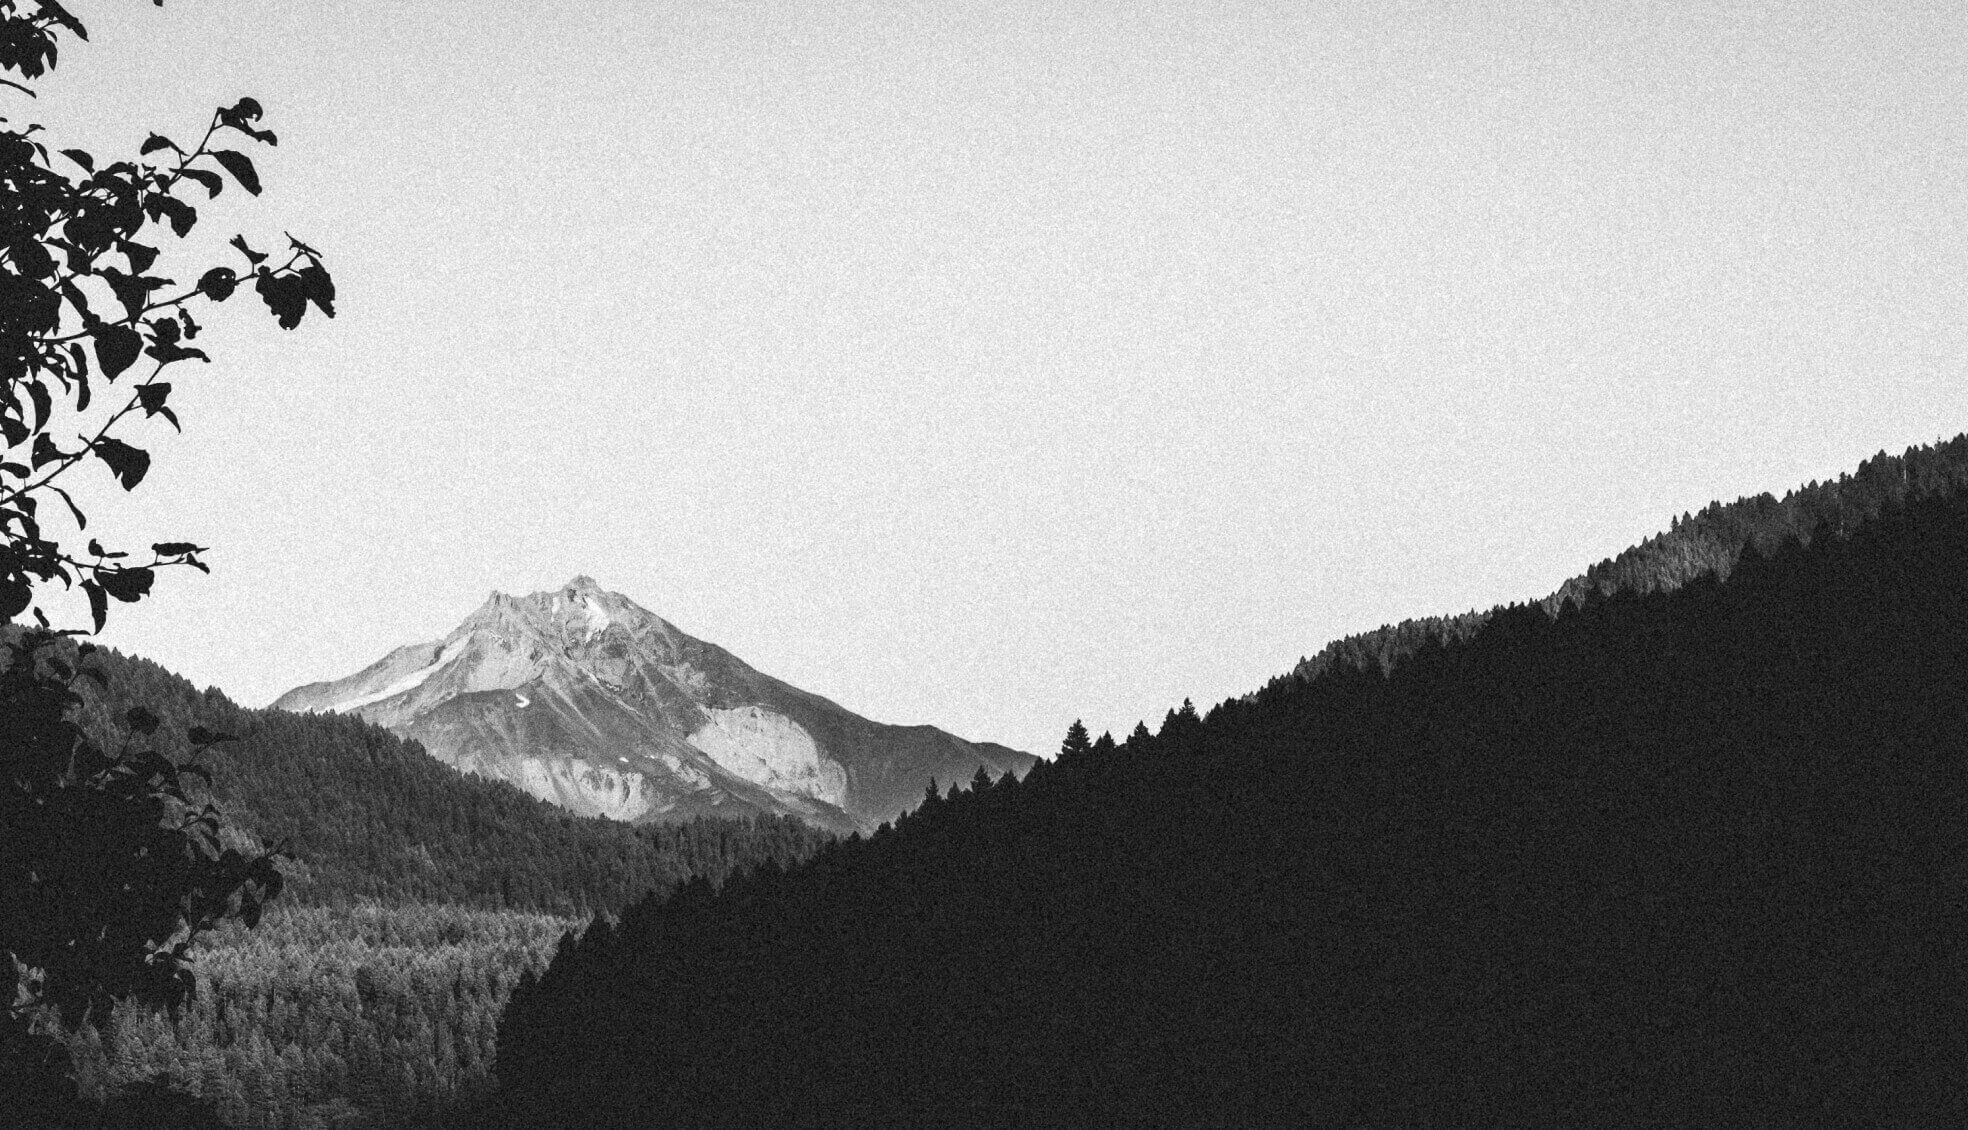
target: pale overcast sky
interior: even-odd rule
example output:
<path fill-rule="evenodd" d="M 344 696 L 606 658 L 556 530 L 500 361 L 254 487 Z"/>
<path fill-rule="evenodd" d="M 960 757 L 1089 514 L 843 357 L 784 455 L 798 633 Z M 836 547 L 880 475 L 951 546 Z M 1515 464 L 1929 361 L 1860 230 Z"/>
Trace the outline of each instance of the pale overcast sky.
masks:
<path fill-rule="evenodd" d="M 248 294 L 201 314 L 216 363 L 177 375 L 184 437 L 151 426 L 152 477 L 125 499 L 104 473 L 83 482 L 94 533 L 208 543 L 215 574 L 165 573 L 152 600 L 118 608 L 105 639 L 254 705 L 448 631 L 494 590 L 524 594 L 584 573 L 764 670 L 882 722 L 920 722 L 1049 754 L 1072 719 L 1119 734 L 1190 696 L 1201 707 L 1254 688 L 1333 638 L 1400 619 L 1530 598 L 1713 499 L 1785 489 L 1968 428 L 1966 4 L 1889 2 L 1037 2 L 311 3 L 78 3 L 94 42 L 71 42 L 36 103 L 1 90 L 8 118 L 46 122 L 58 143 L 131 156 L 150 129 L 193 141 L 217 103 L 257 96 L 282 145 L 256 150 L 266 196 L 229 192 L 206 211 L 211 234 L 280 245 L 283 228 L 325 252 L 341 291 L 340 317 L 282 334 Z"/>

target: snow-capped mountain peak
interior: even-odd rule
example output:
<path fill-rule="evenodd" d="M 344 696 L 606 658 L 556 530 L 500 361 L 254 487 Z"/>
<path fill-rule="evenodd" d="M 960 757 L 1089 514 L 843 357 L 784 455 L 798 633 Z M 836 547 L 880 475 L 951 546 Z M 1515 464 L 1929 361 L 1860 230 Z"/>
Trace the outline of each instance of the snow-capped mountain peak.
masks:
<path fill-rule="evenodd" d="M 828 827 L 864 827 L 891 818 L 918 799 L 929 780 L 967 780 L 981 763 L 994 774 L 1028 768 L 1035 758 L 1000 746 L 975 745 L 933 728 L 883 726 L 756 671 L 719 647 L 687 636 L 656 615 L 583 575 L 556 589 L 516 597 L 496 591 L 442 640 L 396 648 L 375 664 L 342 679 L 295 688 L 273 704 L 282 709 L 354 713 L 422 743 L 431 754 L 464 770 L 495 777 L 584 814 L 641 820 L 754 811 L 791 814 Z"/>

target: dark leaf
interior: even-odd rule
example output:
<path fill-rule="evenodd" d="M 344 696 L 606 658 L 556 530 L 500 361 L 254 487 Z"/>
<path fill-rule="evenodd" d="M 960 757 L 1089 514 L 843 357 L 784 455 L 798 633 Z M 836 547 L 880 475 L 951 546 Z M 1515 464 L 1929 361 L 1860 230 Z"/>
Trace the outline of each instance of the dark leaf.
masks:
<path fill-rule="evenodd" d="M 300 270 L 297 275 L 302 284 L 302 290 L 307 299 L 311 301 L 327 316 L 334 317 L 333 303 L 335 296 L 334 284 L 327 271 L 316 263 Z"/>
<path fill-rule="evenodd" d="M 124 717 L 126 725 L 135 732 L 146 735 L 154 733 L 162 721 L 156 714 L 141 706 L 134 706 L 127 710 Z"/>
<path fill-rule="evenodd" d="M 62 294 L 77 311 L 86 327 L 93 328 L 101 324 L 101 319 L 95 315 L 82 291 L 77 288 L 70 279 L 62 279 L 59 284 Z M 77 275 L 86 273 L 86 268 L 76 271 Z"/>
<path fill-rule="evenodd" d="M 236 273 L 229 268 L 215 267 L 204 273 L 199 280 L 198 289 L 214 301 L 223 302 L 231 295 L 238 282 Z"/>
<path fill-rule="evenodd" d="M 107 602 L 106 595 L 100 586 L 92 581 L 83 581 L 81 585 L 89 601 L 95 631 L 101 632 L 106 618 Z"/>
<path fill-rule="evenodd" d="M 165 317 L 145 324 L 152 332 L 154 344 L 172 345 L 177 343 L 181 332 L 181 328 L 174 317 Z"/>
<path fill-rule="evenodd" d="M 91 173 L 95 171 L 94 159 L 88 152 L 78 149 L 65 149 L 60 151 L 65 156 Z"/>
<path fill-rule="evenodd" d="M 307 305 L 306 284 L 295 274 L 277 275 L 262 269 L 255 283 L 255 288 L 283 329 L 294 329 L 302 319 Z"/>
<path fill-rule="evenodd" d="M 191 168 L 187 167 L 181 170 L 182 175 L 191 179 L 205 187 L 208 192 L 208 198 L 215 198 L 222 190 L 224 181 L 220 175 L 211 171 Z"/>
<path fill-rule="evenodd" d="M 39 380 L 27 384 L 27 390 L 35 412 L 34 428 L 37 432 L 44 427 L 52 410 L 52 399 L 46 388 Z"/>
<path fill-rule="evenodd" d="M 23 237 L 9 246 L 9 257 L 24 277 L 37 279 L 44 278 L 53 273 L 55 266 L 54 259 L 40 243 L 32 238 Z"/>
<path fill-rule="evenodd" d="M 167 138 L 152 132 L 140 148 L 140 155 L 146 155 L 166 148 L 183 154 L 183 149 Z"/>
<path fill-rule="evenodd" d="M 132 328 L 125 326 L 104 326 L 96 332 L 94 343 L 98 365 L 105 376 L 113 379 L 129 368 L 140 354 L 143 344 L 140 335 Z"/>
<path fill-rule="evenodd" d="M 24 578 L 16 576 L 0 576 L 0 622 L 10 621 L 27 607 L 32 597 L 31 587 Z"/>
<path fill-rule="evenodd" d="M 146 417 L 162 414 L 177 428 L 181 430 L 175 416 L 165 404 L 172 388 L 168 381 L 143 385 L 137 389 L 137 396 Z"/>
<path fill-rule="evenodd" d="M 149 198 L 157 212 L 168 218 L 173 233 L 179 237 L 183 237 L 195 226 L 197 218 L 196 210 L 186 203 L 171 196 L 159 194 Z"/>
<path fill-rule="evenodd" d="M 108 594 L 123 602 L 136 602 L 150 591 L 154 578 L 154 571 L 147 567 L 130 567 L 113 571 L 97 570 L 96 580 Z"/>
<path fill-rule="evenodd" d="M 243 97 L 226 111 L 232 117 L 245 121 L 256 121 L 264 115 L 261 105 L 253 97 Z"/>
<path fill-rule="evenodd" d="M 26 479 L 30 474 L 30 468 L 24 465 L 10 462 L 0 462 L 0 473 L 11 475 L 17 478 Z"/>
<path fill-rule="evenodd" d="M 0 435 L 4 435 L 9 448 L 27 441 L 31 433 L 25 424 L 18 419 L 11 413 L 0 414 Z"/>
<path fill-rule="evenodd" d="M 96 439 L 92 449 L 110 468 L 126 490 L 131 490 L 142 481 L 149 467 L 150 457 L 146 452 L 112 437 L 104 436 Z"/>
<path fill-rule="evenodd" d="M 251 160 L 243 154 L 236 151 L 219 150 L 211 154 L 250 194 L 259 195 L 261 191 L 260 181 Z"/>
<path fill-rule="evenodd" d="M 165 364 L 187 359 L 196 359 L 209 362 L 209 358 L 203 350 L 172 345 L 155 345 L 146 350 L 146 354 Z M 175 426 L 176 418 L 167 408 L 161 411 L 166 418 L 172 420 Z"/>
<path fill-rule="evenodd" d="M 186 732 L 186 738 L 191 744 L 202 746 L 225 742 L 238 740 L 235 736 L 219 731 L 210 730 L 201 725 L 194 725 Z"/>
<path fill-rule="evenodd" d="M 242 236 L 236 235 L 230 242 L 232 246 L 241 251 L 248 259 L 250 263 L 256 266 L 265 260 L 267 256 L 253 250 L 247 245 Z"/>
<path fill-rule="evenodd" d="M 85 26 L 70 13 L 56 0 L 39 0 L 39 5 L 43 12 L 57 23 L 66 28 L 82 40 L 87 41 L 88 35 Z"/>
<path fill-rule="evenodd" d="M 86 529 L 87 519 L 63 488 L 47 483 L 47 488 L 61 498 L 67 506 L 79 529 Z"/>
<path fill-rule="evenodd" d="M 142 314 L 147 303 L 149 292 L 159 285 L 160 280 L 143 276 L 131 276 L 113 268 L 101 267 L 96 273 L 106 281 L 125 309 L 127 316 L 134 318 Z"/>
<path fill-rule="evenodd" d="M 48 435 L 44 432 L 35 434 L 31 457 L 32 467 L 37 470 L 48 463 L 61 461 L 68 455 L 57 449 Z"/>
<path fill-rule="evenodd" d="M 151 547 L 153 552 L 161 556 L 174 556 L 203 551 L 203 547 L 199 547 L 192 543 L 176 542 L 153 543 Z"/>
<path fill-rule="evenodd" d="M 157 258 L 159 253 L 157 249 L 131 241 L 125 241 L 120 248 L 128 259 L 133 271 L 140 274 L 148 270 Z"/>

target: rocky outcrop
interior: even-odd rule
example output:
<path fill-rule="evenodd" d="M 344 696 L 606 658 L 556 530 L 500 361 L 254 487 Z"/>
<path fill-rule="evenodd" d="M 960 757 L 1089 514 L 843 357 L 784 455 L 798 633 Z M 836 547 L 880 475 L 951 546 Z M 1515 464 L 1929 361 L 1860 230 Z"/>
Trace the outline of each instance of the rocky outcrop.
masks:
<path fill-rule="evenodd" d="M 443 640 L 400 647 L 354 675 L 295 688 L 272 704 L 282 710 L 354 713 L 421 743 L 433 756 L 461 770 L 503 780 L 577 813 L 631 821 L 685 819 L 696 815 L 789 814 L 833 830 L 867 829 L 913 806 L 931 781 L 968 781 L 982 765 L 992 776 L 1029 769 L 1034 757 L 1002 746 L 968 742 L 930 726 L 896 727 L 874 722 L 761 673 L 721 648 L 687 635 L 626 598 L 579 576 L 558 590 L 517 597 L 496 593 Z"/>

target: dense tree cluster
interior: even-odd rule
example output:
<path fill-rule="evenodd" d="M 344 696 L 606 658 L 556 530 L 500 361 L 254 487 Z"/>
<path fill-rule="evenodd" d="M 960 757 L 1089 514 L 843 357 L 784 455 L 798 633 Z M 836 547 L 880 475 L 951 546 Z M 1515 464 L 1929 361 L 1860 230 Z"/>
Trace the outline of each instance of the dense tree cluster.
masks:
<path fill-rule="evenodd" d="M 1712 502 L 1698 513 L 1675 518 L 1670 529 L 1593 566 L 1538 602 L 1550 615 L 1590 594 L 1645 593 L 1674 589 L 1701 576 L 1725 577 L 1747 547 L 1766 553 L 1792 537 L 1807 545 L 1823 531 L 1842 537 L 1886 508 L 1923 498 L 1956 493 L 1968 487 L 1968 434 L 1943 442 L 1909 449 L 1900 457 L 1881 452 L 1835 481 L 1813 482 L 1778 499 L 1767 492 L 1730 503 Z M 1331 642 L 1281 679 L 1311 679 L 1333 669 L 1377 667 L 1384 671 L 1429 644 L 1470 640 L 1495 611 L 1472 611 L 1459 614 L 1407 620 Z"/>
<path fill-rule="evenodd" d="M 1334 669 L 1209 711 L 1171 711 L 1160 732 L 938 796 L 876 836 L 833 844 L 804 865 L 648 899 L 561 949 L 543 978 L 516 991 L 498 1033 L 504 1119 L 516 1125 L 1044 1124 L 1944 1124 L 1961 1119 L 1968 1072 L 1956 1051 L 1968 999 L 1968 908 L 1957 895 L 1968 872 L 1968 498 L 1936 494 L 1830 537 L 1746 551 L 1725 582 L 1711 572 L 1668 592 L 1589 592 L 1554 618 L 1536 604 L 1499 610 L 1466 643 L 1425 644 L 1393 669 Z"/>
<path fill-rule="evenodd" d="M 85 1093 L 107 1099 L 134 1082 L 161 1077 L 206 1103 L 229 1127 L 258 1128 L 401 1125 L 491 1090 L 496 1018 L 519 977 L 542 970 L 558 940 L 575 922 L 550 916 L 434 907 L 357 906 L 339 909 L 279 906 L 252 932 L 229 928 L 202 940 L 194 957 L 199 992 L 170 1013 L 121 1004 L 102 1026 L 88 1025 L 70 1037 Z M 140 1124 L 144 1111 L 127 1111 Z"/>

